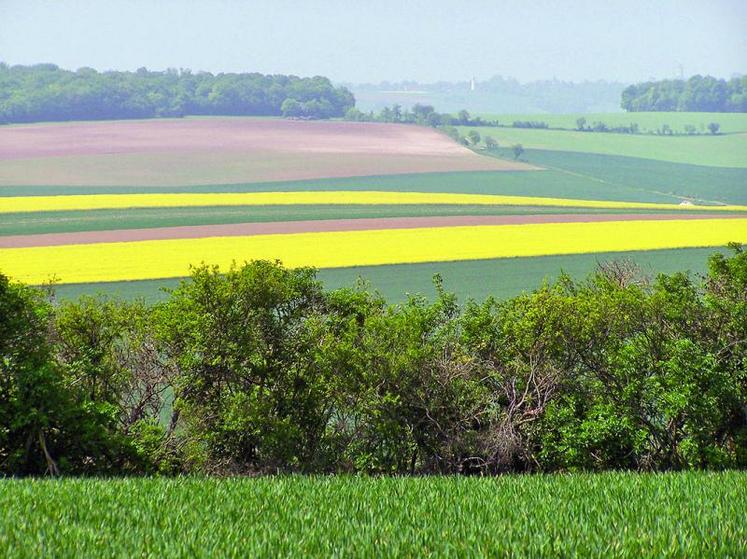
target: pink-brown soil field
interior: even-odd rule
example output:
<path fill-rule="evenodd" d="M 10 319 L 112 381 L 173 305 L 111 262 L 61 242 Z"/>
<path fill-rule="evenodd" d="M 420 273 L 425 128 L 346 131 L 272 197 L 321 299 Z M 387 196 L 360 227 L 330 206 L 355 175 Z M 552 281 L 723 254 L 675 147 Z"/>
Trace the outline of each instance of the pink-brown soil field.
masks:
<path fill-rule="evenodd" d="M 191 118 L 163 120 L 85 122 L 12 126 L 0 128 L 0 185 L 156 186 L 256 182 L 407 173 L 459 171 L 530 170 L 530 165 L 479 156 L 435 130 L 417 126 L 392 124 L 243 118 Z"/>
<path fill-rule="evenodd" d="M 316 220 L 187 226 L 62 233 L 27 235 L 0 236 L 0 248 L 10 248 L 108 242 L 122 242 L 186 238 L 220 237 L 296 233 L 415 228 L 424 227 L 442 227 L 547 223 L 592 222 L 639 220 L 696 219 L 738 217 L 742 216 L 718 216 L 710 214 L 556 214 L 548 215 L 466 216 L 439 216 Z"/>

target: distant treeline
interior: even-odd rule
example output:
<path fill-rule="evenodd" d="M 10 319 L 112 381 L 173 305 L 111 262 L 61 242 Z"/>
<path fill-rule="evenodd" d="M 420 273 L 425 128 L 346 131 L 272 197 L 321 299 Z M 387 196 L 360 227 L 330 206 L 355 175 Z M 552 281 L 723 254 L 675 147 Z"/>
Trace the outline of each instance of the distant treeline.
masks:
<path fill-rule="evenodd" d="M 628 111 L 683 111 L 706 112 L 747 112 L 747 76 L 725 80 L 712 77 L 696 75 L 686 80 L 667 80 L 647 82 L 629 86 L 623 91 L 621 104 L 622 108 Z"/>
<path fill-rule="evenodd" d="M 460 110 L 456 114 L 440 113 L 431 105 L 416 103 L 410 108 L 403 108 L 400 104 L 395 104 L 390 107 L 386 105 L 378 114 L 373 111 L 363 112 L 354 107 L 350 108 L 345 115 L 346 120 L 365 122 L 403 123 L 437 127 L 469 126 L 478 127 L 497 127 L 534 128 L 546 129 L 550 127 L 546 122 L 538 121 L 514 121 L 510 124 L 502 124 L 496 119 L 484 119 L 479 116 L 473 116 L 465 109 Z"/>
<path fill-rule="evenodd" d="M 585 281 L 564 277 L 533 292 L 506 300 L 469 301 L 460 306 L 435 278 L 438 294 L 435 302 L 418 297 L 391 306 L 365 286 L 325 291 L 311 269 L 288 269 L 266 260 L 246 264 L 225 273 L 202 265 L 159 305 L 92 297 L 53 305 L 42 291 L 0 279 L 0 475 L 97 475 L 202 473 L 353 472 L 400 474 L 536 472 L 621 469 L 658 470 L 747 468 L 747 253 L 735 245 L 732 255 L 714 254 L 704 279 L 681 273 L 648 279 L 627 261 L 604 264 Z"/>
<path fill-rule="evenodd" d="M 432 105 L 416 103 L 409 109 L 397 104 L 384 107 L 378 114 L 373 111 L 363 112 L 354 107 L 350 108 L 345 115 L 346 120 L 365 122 L 378 122 L 416 124 L 435 127 L 460 125 L 467 126 L 499 126 L 498 120 L 485 120 L 478 116 L 473 118 L 467 110 L 461 110 L 455 115 L 437 112 Z"/>
<path fill-rule="evenodd" d="M 149 71 L 143 68 L 133 72 L 99 72 L 89 67 L 70 72 L 50 63 L 30 66 L 10 66 L 0 63 L 0 123 L 19 123 L 23 122 L 168 117 L 179 117 L 187 115 L 280 115 L 309 118 L 341 117 L 355 102 L 353 95 L 345 88 L 334 87 L 326 77 L 303 78 L 283 75 L 264 75 L 257 73 L 227 73 L 215 74 L 185 70 Z"/>
<path fill-rule="evenodd" d="M 628 125 L 609 125 L 600 121 L 588 123 L 585 117 L 579 117 L 576 121 L 576 128 L 552 127 L 545 121 L 526 121 L 516 120 L 509 123 L 502 123 L 496 119 L 484 119 L 479 116 L 472 116 L 465 108 L 454 114 L 436 112 L 433 106 L 415 103 L 410 110 L 398 104 L 384 107 L 378 114 L 373 111 L 363 112 L 352 106 L 345 114 L 345 120 L 364 122 L 380 122 L 414 124 L 439 128 L 455 140 L 465 145 L 476 145 L 479 141 L 480 134 L 473 130 L 464 137 L 455 126 L 516 128 L 532 129 L 573 130 L 584 132 L 630 134 L 682 135 L 719 134 L 720 124 L 712 121 L 706 127 L 702 125 L 700 130 L 691 124 L 684 125 L 682 132 L 665 123 L 655 130 L 642 132 L 638 124 L 633 122 Z M 493 140 L 489 136 L 485 138 L 488 149 L 495 147 Z"/>
<path fill-rule="evenodd" d="M 581 117 L 576 120 L 576 130 L 584 132 L 594 132 L 628 134 L 641 134 L 640 128 L 638 124 L 633 122 L 628 125 L 609 126 L 603 122 L 598 121 L 588 124 L 585 117 Z M 720 124 L 716 122 L 710 122 L 707 127 L 702 124 L 700 130 L 694 124 L 684 124 L 682 131 L 678 131 L 672 128 L 669 124 L 663 123 L 656 129 L 644 133 L 669 136 L 676 135 L 698 135 L 708 133 L 712 135 L 719 135 L 720 128 Z"/>

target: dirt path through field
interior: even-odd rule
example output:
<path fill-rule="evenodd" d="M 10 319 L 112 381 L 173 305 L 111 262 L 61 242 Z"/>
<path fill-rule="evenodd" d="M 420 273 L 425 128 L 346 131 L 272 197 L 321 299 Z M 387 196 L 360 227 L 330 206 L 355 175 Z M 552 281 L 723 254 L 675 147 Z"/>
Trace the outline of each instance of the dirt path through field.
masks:
<path fill-rule="evenodd" d="M 670 220 L 681 219 L 743 218 L 735 216 L 707 214 L 552 214 L 547 215 L 463 216 L 436 216 L 346 219 L 229 224 L 116 230 L 27 235 L 0 236 L 0 248 L 86 244 L 105 242 L 123 242 L 153 240 L 261 235 L 294 233 L 441 227 L 546 223 Z"/>

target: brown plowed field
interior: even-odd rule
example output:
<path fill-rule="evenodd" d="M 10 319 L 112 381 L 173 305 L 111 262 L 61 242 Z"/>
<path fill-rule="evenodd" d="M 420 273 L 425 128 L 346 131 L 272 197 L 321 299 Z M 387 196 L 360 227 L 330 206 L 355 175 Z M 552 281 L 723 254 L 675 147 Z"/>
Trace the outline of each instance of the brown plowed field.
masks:
<path fill-rule="evenodd" d="M 195 118 L 189 119 L 93 122 L 12 126 L 0 128 L 0 185 L 152 186 L 256 182 L 407 173 L 496 170 L 531 170 L 529 165 L 479 156 L 431 128 L 395 124 L 241 118 Z"/>
<path fill-rule="evenodd" d="M 10 236 L 0 237 L 0 248 L 8 248 L 113 242 L 121 242 L 169 239 L 240 236 L 294 233 L 437 227 L 545 223 L 590 222 L 641 220 L 697 219 L 739 217 L 741 216 L 698 214 L 565 214 L 543 215 L 475 216 L 444 216 L 373 218 L 251 223 L 135 229 Z"/>

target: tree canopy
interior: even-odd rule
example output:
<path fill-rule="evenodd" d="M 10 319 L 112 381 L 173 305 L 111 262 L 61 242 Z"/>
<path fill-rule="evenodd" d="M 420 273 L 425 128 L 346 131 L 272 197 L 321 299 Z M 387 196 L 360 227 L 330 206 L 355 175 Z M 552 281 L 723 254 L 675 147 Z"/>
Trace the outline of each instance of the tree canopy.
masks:
<path fill-rule="evenodd" d="M 312 118 L 326 118 L 342 116 L 356 103 L 354 97 L 346 88 L 333 86 L 329 79 L 319 76 L 304 78 L 291 75 L 265 75 L 257 73 L 225 73 L 193 72 L 186 70 L 149 71 L 143 67 L 134 72 L 100 71 L 82 67 L 76 71 L 64 70 L 52 64 L 40 64 L 29 66 L 0 64 L 0 123 L 21 123 L 25 122 L 173 117 L 192 115 L 290 116 Z"/>
<path fill-rule="evenodd" d="M 623 109 L 634 112 L 641 111 L 690 111 L 713 112 L 747 112 L 747 76 L 733 78 L 728 81 L 708 76 L 695 75 L 686 80 L 672 80 L 650 81 L 629 86 L 622 93 L 621 105 Z"/>

